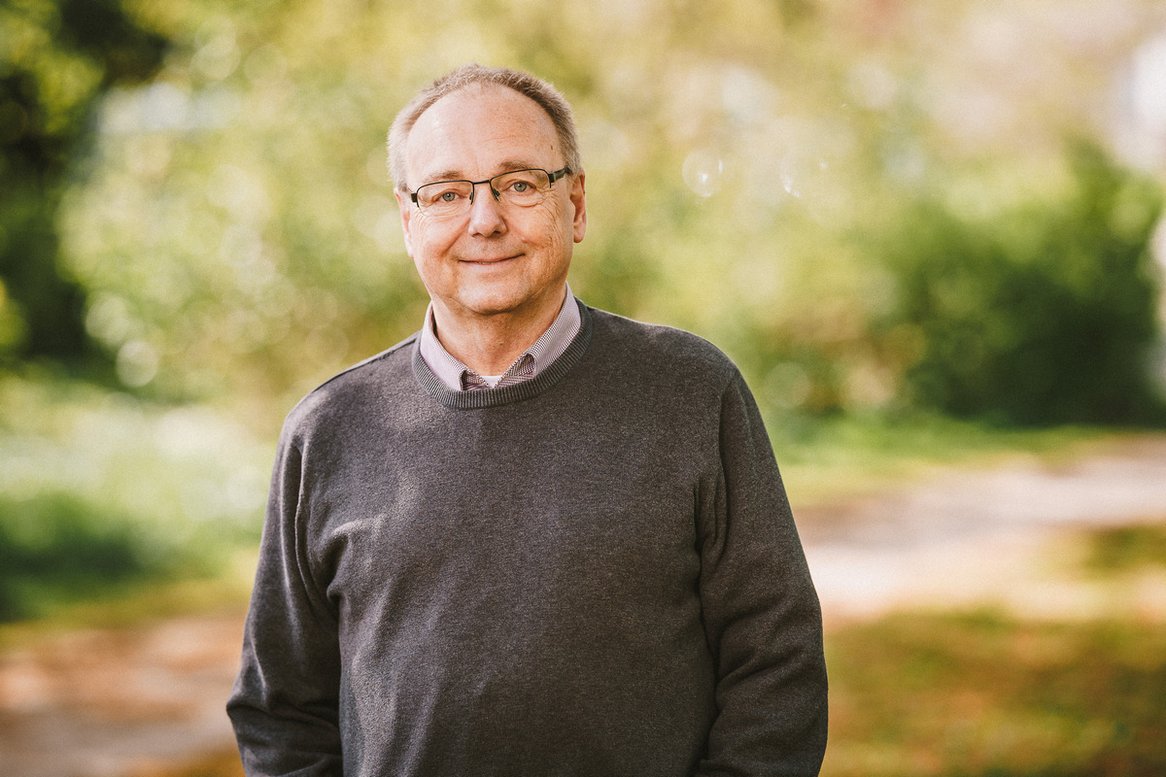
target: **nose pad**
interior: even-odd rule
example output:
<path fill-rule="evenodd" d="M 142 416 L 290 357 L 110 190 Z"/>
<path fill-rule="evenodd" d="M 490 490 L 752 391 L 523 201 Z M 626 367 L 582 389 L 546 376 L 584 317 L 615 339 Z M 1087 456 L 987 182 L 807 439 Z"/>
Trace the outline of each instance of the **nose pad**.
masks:
<path fill-rule="evenodd" d="M 494 232 L 498 231 L 499 225 L 502 221 L 500 193 L 491 186 L 488 182 L 484 182 L 491 193 L 491 197 L 484 199 L 485 204 L 493 200 L 493 204 L 479 206 L 476 197 L 477 185 L 475 185 L 471 196 L 470 207 L 470 227 L 476 231 Z"/>
<path fill-rule="evenodd" d="M 480 184 L 486 186 L 490 192 L 495 202 L 500 202 L 501 193 L 493 187 L 489 181 L 473 184 L 470 196 L 470 203 L 473 204 L 476 198 L 477 188 Z"/>

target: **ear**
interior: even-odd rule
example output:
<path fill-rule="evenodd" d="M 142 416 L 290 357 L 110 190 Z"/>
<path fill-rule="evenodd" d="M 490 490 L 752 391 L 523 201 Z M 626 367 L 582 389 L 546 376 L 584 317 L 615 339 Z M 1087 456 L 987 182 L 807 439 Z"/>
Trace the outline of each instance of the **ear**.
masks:
<path fill-rule="evenodd" d="M 573 221 L 573 238 L 575 243 L 579 243 L 583 240 L 586 230 L 587 218 L 585 188 L 585 173 L 581 170 L 573 179 L 569 197 L 574 208 Z"/>
<path fill-rule="evenodd" d="M 411 219 L 414 214 L 414 210 L 411 200 L 405 196 L 405 194 L 398 190 L 394 190 L 394 195 L 398 206 L 401 222 L 406 252 L 411 258 L 413 254 L 411 244 Z"/>

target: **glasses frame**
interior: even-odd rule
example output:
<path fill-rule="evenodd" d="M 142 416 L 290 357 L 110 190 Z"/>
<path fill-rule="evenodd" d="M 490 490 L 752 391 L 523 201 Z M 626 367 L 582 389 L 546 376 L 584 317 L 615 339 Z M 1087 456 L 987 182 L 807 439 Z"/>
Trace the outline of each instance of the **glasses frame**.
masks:
<path fill-rule="evenodd" d="M 512 174 L 530 171 L 536 171 L 543 172 L 548 178 L 548 190 L 556 181 L 573 173 L 569 165 L 552 172 L 542 168 L 532 167 L 506 171 L 486 179 L 478 181 L 473 181 L 466 179 L 450 179 L 428 182 L 410 193 L 411 200 L 421 213 L 425 213 L 426 209 L 422 207 L 418 199 L 418 191 L 428 186 L 455 183 L 467 183 L 471 185 L 469 201 L 472 206 L 478 185 L 487 184 L 496 202 L 501 202 L 501 192 L 494 187 L 492 182 L 497 179 Z"/>

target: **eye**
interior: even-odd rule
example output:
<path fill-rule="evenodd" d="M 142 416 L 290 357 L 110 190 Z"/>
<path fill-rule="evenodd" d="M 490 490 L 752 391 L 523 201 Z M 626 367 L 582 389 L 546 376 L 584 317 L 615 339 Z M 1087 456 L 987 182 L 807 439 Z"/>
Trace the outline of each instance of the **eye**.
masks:
<path fill-rule="evenodd" d="M 419 204 L 423 207 L 444 207 L 457 206 L 469 197 L 465 182 L 457 181 L 426 184 L 418 190 L 418 196 Z"/>
<path fill-rule="evenodd" d="M 530 205 L 541 199 L 542 194 L 546 188 L 545 178 L 540 179 L 540 170 L 523 170 L 502 175 L 494 179 L 497 186 L 497 191 L 510 202 L 522 205 Z"/>

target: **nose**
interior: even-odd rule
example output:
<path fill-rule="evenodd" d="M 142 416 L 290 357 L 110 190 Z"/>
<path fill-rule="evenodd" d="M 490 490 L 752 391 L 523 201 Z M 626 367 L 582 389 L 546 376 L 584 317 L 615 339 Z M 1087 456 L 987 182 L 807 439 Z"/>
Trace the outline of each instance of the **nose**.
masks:
<path fill-rule="evenodd" d="M 500 203 L 496 197 L 489 181 L 474 185 L 474 195 L 471 197 L 469 227 L 471 234 L 492 235 L 504 230 L 505 226 Z M 478 186 L 484 186 L 486 189 L 485 196 L 479 196 Z"/>

